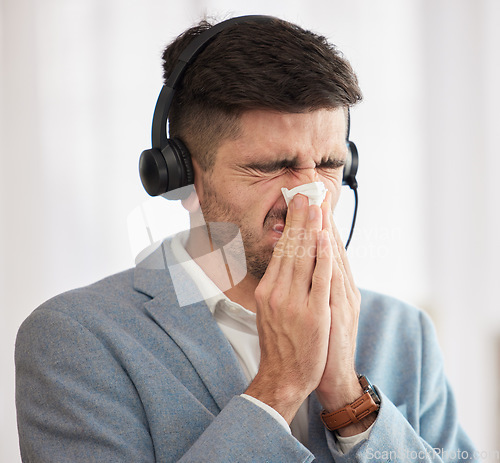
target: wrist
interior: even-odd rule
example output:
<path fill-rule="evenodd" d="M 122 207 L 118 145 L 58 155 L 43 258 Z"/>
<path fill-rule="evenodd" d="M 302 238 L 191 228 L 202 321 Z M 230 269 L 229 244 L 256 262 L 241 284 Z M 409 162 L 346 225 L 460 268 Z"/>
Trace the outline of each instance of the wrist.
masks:
<path fill-rule="evenodd" d="M 375 412 L 362 419 L 357 423 L 346 426 L 335 431 L 339 436 L 344 437 L 348 437 L 356 435 L 361 433 L 365 431 L 370 428 L 370 427 L 375 421 L 377 417 L 378 412 Z"/>
<path fill-rule="evenodd" d="M 337 409 L 338 401 L 334 402 L 321 402 L 325 408 L 321 413 L 321 419 L 326 427 L 331 431 L 335 431 L 341 436 L 346 437 L 358 434 L 368 429 L 375 420 L 380 406 L 380 398 L 369 381 L 365 376 L 358 376 L 361 393 L 355 400 Z"/>
<path fill-rule="evenodd" d="M 261 378 L 257 375 L 245 392 L 245 394 L 255 398 L 277 411 L 286 421 L 290 425 L 298 410 L 309 394 L 309 392 L 301 390 L 290 384 L 280 385 L 275 381 L 268 380 Z"/>
<path fill-rule="evenodd" d="M 341 384 L 331 385 L 327 388 L 318 387 L 316 390 L 316 394 L 324 410 L 328 412 L 332 412 L 345 406 L 353 402 L 363 394 L 363 389 L 358 380 L 356 374 L 348 381 L 346 381 Z"/>

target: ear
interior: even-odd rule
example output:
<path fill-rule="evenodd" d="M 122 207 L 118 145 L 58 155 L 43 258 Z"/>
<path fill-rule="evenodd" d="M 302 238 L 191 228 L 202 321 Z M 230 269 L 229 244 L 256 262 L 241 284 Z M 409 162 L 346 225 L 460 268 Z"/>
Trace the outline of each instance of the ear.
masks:
<path fill-rule="evenodd" d="M 181 202 L 183 206 L 186 210 L 192 214 L 196 213 L 201 212 L 200 203 L 200 197 L 203 198 L 204 191 L 203 184 L 203 175 L 205 175 L 198 162 L 194 159 L 192 159 L 193 170 L 194 176 L 194 181 L 193 190 L 187 198 L 182 200 Z"/>

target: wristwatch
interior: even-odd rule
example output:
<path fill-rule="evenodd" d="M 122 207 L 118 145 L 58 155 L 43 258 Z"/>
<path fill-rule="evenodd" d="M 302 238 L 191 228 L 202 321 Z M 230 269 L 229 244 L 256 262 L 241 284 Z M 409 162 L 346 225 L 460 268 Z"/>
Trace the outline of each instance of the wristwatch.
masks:
<path fill-rule="evenodd" d="M 363 395 L 352 403 L 341 409 L 329 413 L 324 410 L 321 413 L 321 419 L 326 428 L 332 431 L 342 428 L 351 424 L 357 423 L 367 416 L 379 410 L 380 406 L 380 399 L 377 393 L 368 379 L 362 375 L 358 375 L 359 382 L 363 389 Z"/>

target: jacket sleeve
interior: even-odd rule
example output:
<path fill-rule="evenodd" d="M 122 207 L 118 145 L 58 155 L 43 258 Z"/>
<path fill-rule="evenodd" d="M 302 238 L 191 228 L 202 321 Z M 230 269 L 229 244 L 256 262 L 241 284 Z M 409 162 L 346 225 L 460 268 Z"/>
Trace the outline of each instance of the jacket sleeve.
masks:
<path fill-rule="evenodd" d="M 377 388 L 381 401 L 381 407 L 368 439 L 358 444 L 345 455 L 339 453 L 332 435 L 326 431 L 328 444 L 334 460 L 340 463 L 367 462 L 463 462 L 480 461 L 473 445 L 459 425 L 454 397 L 444 373 L 443 362 L 433 325 L 428 316 L 420 312 L 421 332 L 421 365 L 413 365 L 420 370 L 419 378 L 420 382 L 419 391 L 418 418 L 410 424 L 405 417 L 401 407 L 396 407 L 384 393 Z"/>
<path fill-rule="evenodd" d="M 141 397 L 125 368 L 111 347 L 71 316 L 56 310 L 38 309 L 24 323 L 19 331 L 16 344 L 16 399 L 20 445 L 23 462 L 154 462 L 159 460 L 151 434 L 149 418 L 141 402 Z M 204 413 L 210 414 L 210 424 L 198 433 L 198 438 L 186 449 L 180 436 L 197 423 L 196 416 L 171 416 L 179 423 L 176 435 L 166 430 L 161 445 L 167 448 L 168 458 L 160 461 L 204 462 L 267 461 L 307 462 L 313 460 L 312 454 L 284 430 L 282 426 L 262 409 L 241 397 L 235 396 L 216 417 L 204 408 Z M 173 403 L 179 399 L 174 395 L 167 399 Z M 179 383 L 177 389 L 181 397 L 183 386 Z"/>

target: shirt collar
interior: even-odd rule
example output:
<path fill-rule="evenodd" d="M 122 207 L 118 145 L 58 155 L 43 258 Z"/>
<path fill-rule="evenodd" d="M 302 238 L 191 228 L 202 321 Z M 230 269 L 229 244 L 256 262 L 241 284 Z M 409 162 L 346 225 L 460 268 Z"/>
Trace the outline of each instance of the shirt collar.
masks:
<path fill-rule="evenodd" d="M 197 287 L 201 294 L 210 311 L 213 315 L 219 310 L 223 310 L 230 318 L 235 318 L 244 323 L 255 325 L 256 314 L 248 310 L 241 305 L 233 301 L 227 297 L 205 273 L 202 269 L 191 257 L 185 248 L 189 234 L 185 233 L 181 233 L 173 236 L 171 243 L 172 254 Z"/>

